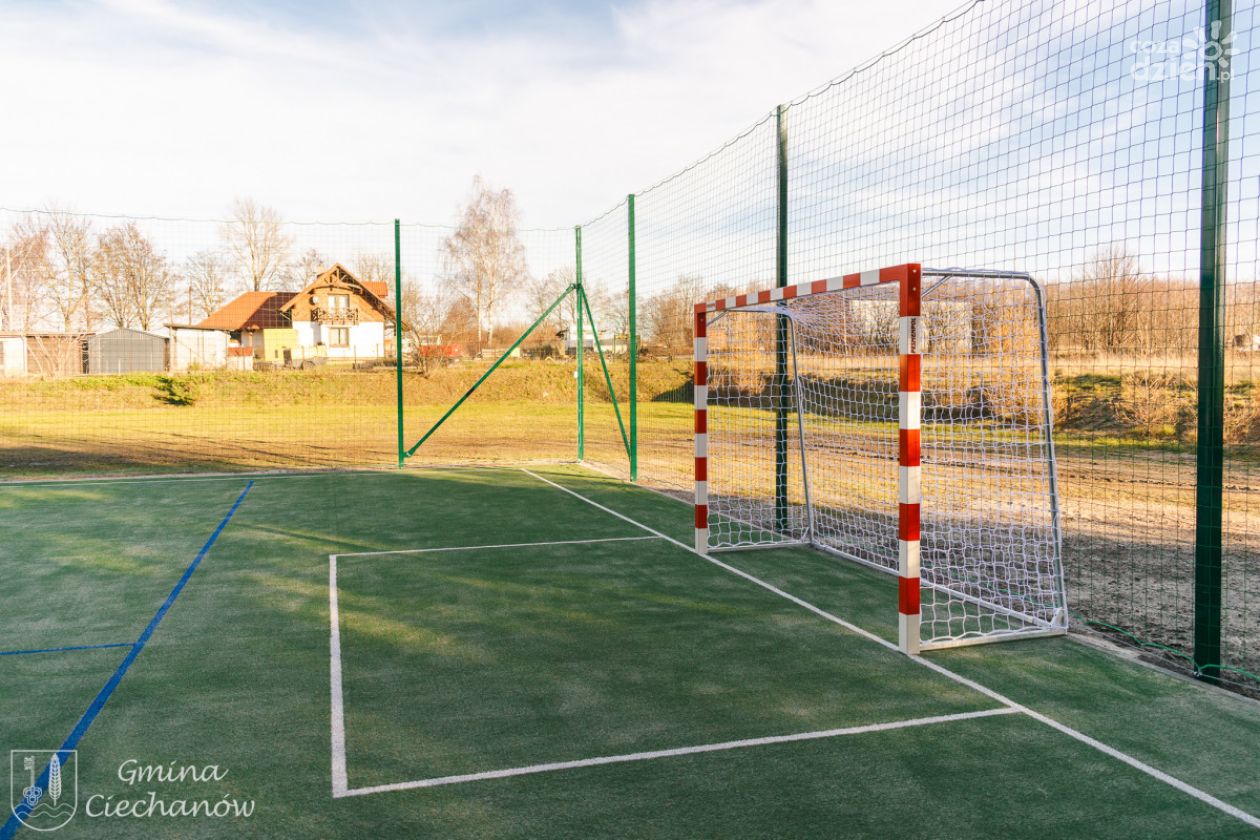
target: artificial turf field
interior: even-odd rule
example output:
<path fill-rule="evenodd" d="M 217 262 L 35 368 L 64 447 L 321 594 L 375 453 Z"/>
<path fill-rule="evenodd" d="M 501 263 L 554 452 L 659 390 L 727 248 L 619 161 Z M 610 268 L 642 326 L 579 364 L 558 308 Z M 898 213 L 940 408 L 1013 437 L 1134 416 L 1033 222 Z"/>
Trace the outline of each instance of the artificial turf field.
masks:
<path fill-rule="evenodd" d="M 888 647 L 896 632 L 895 580 L 800 548 L 724 554 L 711 563 L 692 553 L 689 507 L 572 466 L 543 467 L 0 485 L 0 572 L 5 582 L 0 624 L 0 754 L 9 749 L 78 748 L 78 812 L 58 837 L 1072 837 L 1243 837 L 1260 831 L 1260 705 L 1132 662 L 1072 639 L 1031 640 L 932 653 L 916 663 Z M 253 802 L 246 816 L 100 816 L 112 802 L 150 799 Z M 123 768 L 139 765 L 219 767 L 217 779 L 127 783 Z M 10 818 L 0 839 L 21 828 Z"/>

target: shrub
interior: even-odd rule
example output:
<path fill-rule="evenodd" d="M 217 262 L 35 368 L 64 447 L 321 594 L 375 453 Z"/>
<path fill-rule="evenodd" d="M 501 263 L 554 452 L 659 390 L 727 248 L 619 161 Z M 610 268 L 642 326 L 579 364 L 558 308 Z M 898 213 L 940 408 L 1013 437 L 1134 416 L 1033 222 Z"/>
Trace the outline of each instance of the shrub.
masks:
<path fill-rule="evenodd" d="M 1183 434 L 1188 425 L 1188 418 L 1194 417 L 1194 395 L 1183 376 L 1160 373 L 1133 373 L 1123 377 L 1117 411 L 1118 420 L 1140 436 L 1153 439 Z"/>
<path fill-rule="evenodd" d="M 182 406 L 193 406 L 201 396 L 200 382 L 197 378 L 188 376 L 181 377 L 162 375 L 157 378 L 157 392 L 156 399 L 169 405 Z"/>
<path fill-rule="evenodd" d="M 1247 397 L 1237 400 L 1227 400 L 1225 407 L 1224 438 L 1226 444 L 1246 446 L 1260 444 L 1260 392 L 1253 392 Z"/>

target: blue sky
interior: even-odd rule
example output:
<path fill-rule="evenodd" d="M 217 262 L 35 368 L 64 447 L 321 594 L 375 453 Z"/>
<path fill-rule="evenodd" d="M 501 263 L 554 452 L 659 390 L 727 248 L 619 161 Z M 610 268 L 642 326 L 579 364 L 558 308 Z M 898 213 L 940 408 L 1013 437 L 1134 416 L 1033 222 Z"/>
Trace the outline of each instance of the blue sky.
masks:
<path fill-rule="evenodd" d="M 218 218 L 235 196 L 254 196 L 296 219 L 340 221 L 403 219 L 449 222 L 475 174 L 516 191 L 528 225 L 566 225 L 585 219 L 698 157 L 782 102 L 844 71 L 952 10 L 960 0 L 909 0 L 880 4 L 850 0 L 644 0 L 616 3 L 543 2 L 377 3 L 358 2 L 178 3 L 161 0 L 78 0 L 0 3 L 0 102 L 24 130 L 6 133 L 0 163 L 3 207 L 38 207 L 51 203 L 84 211 Z"/>

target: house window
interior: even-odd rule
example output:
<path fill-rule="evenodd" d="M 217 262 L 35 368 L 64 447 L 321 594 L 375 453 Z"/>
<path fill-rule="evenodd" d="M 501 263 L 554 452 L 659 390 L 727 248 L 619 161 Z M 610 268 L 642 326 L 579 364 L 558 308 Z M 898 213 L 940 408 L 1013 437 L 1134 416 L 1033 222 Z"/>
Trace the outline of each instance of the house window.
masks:
<path fill-rule="evenodd" d="M 349 329 L 344 327 L 335 327 L 329 329 L 329 345 L 335 347 L 345 347 L 349 346 Z"/>
<path fill-rule="evenodd" d="M 339 294 L 334 294 L 329 296 L 329 307 L 332 312 L 343 313 L 348 311 L 349 307 L 349 295 Z"/>

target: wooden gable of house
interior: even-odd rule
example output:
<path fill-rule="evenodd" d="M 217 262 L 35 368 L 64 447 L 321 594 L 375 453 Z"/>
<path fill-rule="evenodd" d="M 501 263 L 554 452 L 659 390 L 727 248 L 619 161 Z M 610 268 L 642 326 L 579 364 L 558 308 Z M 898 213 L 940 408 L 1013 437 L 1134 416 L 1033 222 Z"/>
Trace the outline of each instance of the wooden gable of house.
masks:
<path fill-rule="evenodd" d="M 305 321 L 338 324 L 351 324 L 369 322 L 392 322 L 393 310 L 370 286 L 375 285 L 362 282 L 337 262 L 319 274 L 305 287 L 284 305 L 283 309 L 294 323 Z M 344 310 L 333 307 L 331 301 L 332 295 L 344 295 L 348 297 L 348 307 Z"/>

